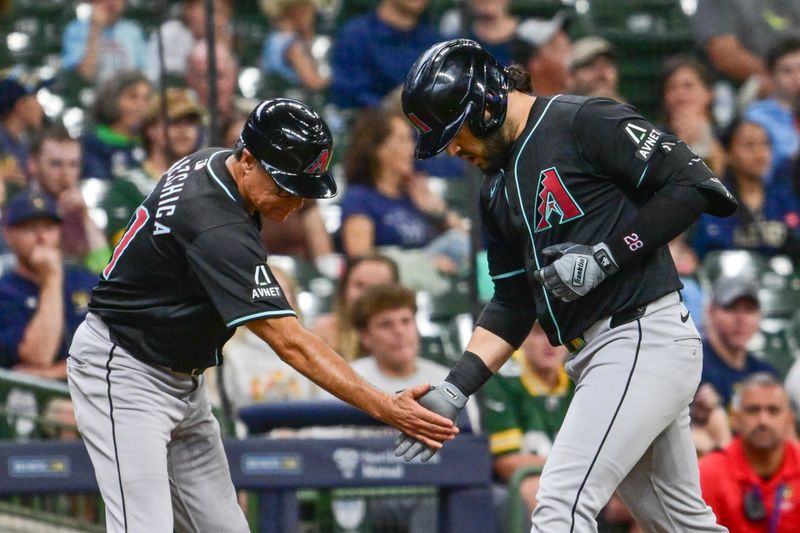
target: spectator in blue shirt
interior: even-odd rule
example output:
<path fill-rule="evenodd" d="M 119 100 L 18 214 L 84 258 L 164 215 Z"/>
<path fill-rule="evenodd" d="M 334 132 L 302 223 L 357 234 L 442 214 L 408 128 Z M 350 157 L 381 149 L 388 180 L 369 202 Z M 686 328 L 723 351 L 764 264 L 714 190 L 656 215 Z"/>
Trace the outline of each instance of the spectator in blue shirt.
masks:
<path fill-rule="evenodd" d="M 359 108 L 378 106 L 384 96 L 403 83 L 411 66 L 422 53 L 441 39 L 437 31 L 429 25 L 420 22 L 420 18 L 427 6 L 429 0 L 382 0 L 375 10 L 349 21 L 340 31 L 333 49 L 332 60 L 333 75 L 330 95 L 332 102 L 341 108 Z"/>
<path fill-rule="evenodd" d="M 109 180 L 116 175 L 120 175 L 131 169 L 140 167 L 145 156 L 140 135 L 141 126 L 151 94 L 151 86 L 144 74 L 137 71 L 126 71 L 117 75 L 100 86 L 97 92 L 94 107 L 95 128 L 82 136 L 81 141 L 84 153 L 82 175 L 86 178 L 97 178 Z"/>
<path fill-rule="evenodd" d="M 97 281 L 96 275 L 79 268 L 64 265 L 59 247 L 60 233 L 60 220 L 53 199 L 29 189 L 16 195 L 6 206 L 3 219 L 3 234 L 16 259 L 16 268 L 0 278 L 0 367 L 48 378 L 62 380 L 66 378 L 66 359 L 73 334 L 87 313 L 90 294 Z"/>
<path fill-rule="evenodd" d="M 106 81 L 119 71 L 133 69 L 144 70 L 146 66 L 146 42 L 141 29 L 135 22 L 121 18 L 126 6 L 126 0 L 93 0 L 89 20 L 75 19 L 66 26 L 62 39 L 62 64 L 65 69 L 77 71 L 86 81 Z"/>
<path fill-rule="evenodd" d="M 723 179 L 730 191 L 738 200 L 740 207 L 735 215 L 724 219 L 716 219 L 703 214 L 699 221 L 695 237 L 695 248 L 701 259 L 709 250 L 746 249 L 756 251 L 768 256 L 784 254 L 800 259 L 800 206 L 797 198 L 787 184 L 777 182 L 765 187 L 764 178 L 770 169 L 771 151 L 768 136 L 763 127 L 753 122 L 744 120 L 733 124 L 722 140 L 727 150 L 728 165 Z"/>
<path fill-rule="evenodd" d="M 712 297 L 708 310 L 705 339 L 703 343 L 703 366 L 701 378 L 701 384 L 709 383 L 720 396 L 720 404 L 725 407 L 729 406 L 737 386 L 750 374 L 757 372 L 768 372 L 778 377 L 777 370 L 767 363 L 760 360 L 747 350 L 747 345 L 759 329 L 761 315 L 758 297 L 758 285 L 756 280 L 738 277 L 721 277 L 713 284 Z"/>
<path fill-rule="evenodd" d="M 262 71 L 276 77 L 286 84 L 315 91 L 323 90 L 329 85 L 330 79 L 320 73 L 317 63 L 311 52 L 311 47 L 316 34 L 316 9 L 315 0 L 267 0 L 262 3 L 262 7 L 269 18 L 273 29 L 264 40 L 261 59 Z"/>
<path fill-rule="evenodd" d="M 466 12 L 468 16 L 464 17 L 465 11 L 461 6 L 455 7 L 443 15 L 440 24 L 440 30 L 443 36 L 449 39 L 465 37 L 478 42 L 503 65 L 509 65 L 512 59 L 512 42 L 520 20 L 510 13 L 510 0 L 466 0 Z M 469 27 L 465 28 L 468 23 Z"/>
<path fill-rule="evenodd" d="M 783 37 L 769 52 L 766 59 L 767 68 L 772 82 L 772 91 L 770 97 L 755 102 L 745 111 L 745 118 L 763 126 L 769 135 L 773 155 L 771 167 L 766 181 L 770 183 L 774 177 L 787 184 L 790 180 L 788 174 L 789 166 L 787 162 L 800 153 L 800 127 L 796 115 L 800 107 L 800 37 Z M 782 168 L 786 175 L 778 175 Z"/>
<path fill-rule="evenodd" d="M 341 204 L 342 229 L 341 234 L 342 247 L 349 258 L 376 252 L 376 248 L 389 246 L 407 249 L 427 249 L 441 271 L 454 271 L 466 261 L 468 243 L 460 217 L 447 209 L 444 201 L 429 189 L 426 176 L 416 173 L 413 166 L 414 138 L 410 124 L 401 113 L 377 109 L 363 110 L 351 131 L 351 139 L 345 159 L 345 170 L 348 186 Z"/>

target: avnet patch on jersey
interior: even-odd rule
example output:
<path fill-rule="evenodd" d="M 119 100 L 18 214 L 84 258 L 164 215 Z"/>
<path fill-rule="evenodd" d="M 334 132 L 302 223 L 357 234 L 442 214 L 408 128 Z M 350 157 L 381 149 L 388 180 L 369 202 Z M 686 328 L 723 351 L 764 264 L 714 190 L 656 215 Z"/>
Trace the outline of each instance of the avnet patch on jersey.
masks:
<path fill-rule="evenodd" d="M 254 286 L 252 289 L 251 301 L 279 297 L 283 296 L 282 291 L 277 281 L 273 279 L 268 268 L 265 264 L 260 264 L 255 266 L 254 275 Z"/>
<path fill-rule="evenodd" d="M 628 121 L 625 126 L 625 130 L 627 134 L 633 142 L 636 147 L 635 156 L 645 162 L 649 160 L 653 153 L 656 143 L 663 133 L 655 128 L 646 128 Z"/>

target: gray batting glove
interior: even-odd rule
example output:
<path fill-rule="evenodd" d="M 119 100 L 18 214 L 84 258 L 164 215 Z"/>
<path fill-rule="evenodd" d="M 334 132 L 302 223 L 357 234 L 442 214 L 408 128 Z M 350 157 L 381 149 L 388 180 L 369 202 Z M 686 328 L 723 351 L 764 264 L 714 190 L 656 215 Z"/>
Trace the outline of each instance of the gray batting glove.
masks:
<path fill-rule="evenodd" d="M 455 422 L 456 418 L 467 403 L 468 396 L 450 382 L 444 381 L 440 384 L 435 386 L 418 400 L 422 406 Z M 403 456 L 404 460 L 409 462 L 419 454 L 422 461 L 426 462 L 438 451 L 402 433 L 395 442 L 395 457 Z"/>
<path fill-rule="evenodd" d="M 542 251 L 542 255 L 550 257 L 558 257 L 555 261 L 546 267 L 534 272 L 534 278 L 561 301 L 570 302 L 582 297 L 599 284 L 608 276 L 620 270 L 608 247 L 603 243 L 592 246 L 569 243 L 563 243 L 547 247 Z"/>

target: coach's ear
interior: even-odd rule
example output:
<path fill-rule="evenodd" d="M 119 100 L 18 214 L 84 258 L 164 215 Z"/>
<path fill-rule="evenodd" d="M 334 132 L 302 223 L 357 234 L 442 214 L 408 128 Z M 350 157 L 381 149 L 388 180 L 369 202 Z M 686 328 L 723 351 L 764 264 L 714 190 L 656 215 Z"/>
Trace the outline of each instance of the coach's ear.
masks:
<path fill-rule="evenodd" d="M 244 148 L 240 162 L 243 168 L 247 172 L 252 171 L 255 167 L 259 165 L 258 161 L 247 148 Z"/>

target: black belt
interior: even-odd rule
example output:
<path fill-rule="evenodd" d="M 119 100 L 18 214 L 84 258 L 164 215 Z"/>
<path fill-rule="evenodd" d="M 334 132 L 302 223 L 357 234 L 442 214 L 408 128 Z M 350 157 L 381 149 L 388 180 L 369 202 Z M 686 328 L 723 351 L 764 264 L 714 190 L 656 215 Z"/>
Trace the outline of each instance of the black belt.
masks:
<path fill-rule="evenodd" d="M 640 318 L 645 314 L 647 308 L 647 304 L 626 309 L 616 312 L 611 316 L 610 327 L 612 329 L 631 322 Z M 587 342 L 582 335 L 579 336 L 564 343 L 564 344 L 571 353 L 577 353 L 586 346 Z"/>
<path fill-rule="evenodd" d="M 191 376 L 195 377 L 199 376 L 204 373 L 207 368 L 186 368 L 166 367 L 175 372 L 182 373 L 191 375 Z"/>

